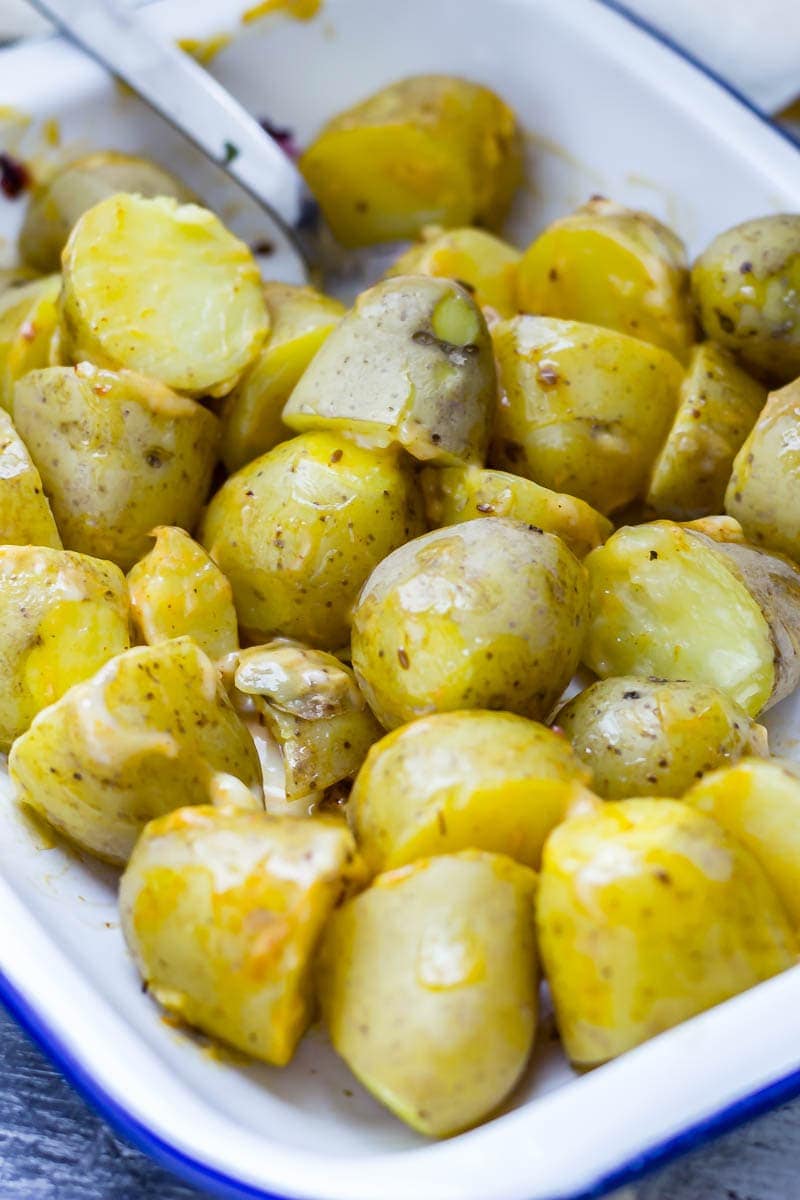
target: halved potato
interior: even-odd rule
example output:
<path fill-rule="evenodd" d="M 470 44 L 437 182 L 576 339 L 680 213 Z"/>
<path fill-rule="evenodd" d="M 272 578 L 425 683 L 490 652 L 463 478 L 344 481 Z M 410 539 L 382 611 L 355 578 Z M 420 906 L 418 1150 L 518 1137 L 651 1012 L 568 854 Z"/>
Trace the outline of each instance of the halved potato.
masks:
<path fill-rule="evenodd" d="M 28 372 L 49 365 L 53 338 L 59 323 L 58 300 L 61 287 L 61 276 L 52 275 L 9 290 L 0 295 L 0 406 L 13 414 L 13 398 L 15 383 Z"/>
<path fill-rule="evenodd" d="M 39 545 L 59 549 L 62 545 L 48 500 L 44 493 L 40 476 L 29 455 L 8 414 L 0 407 L 0 545 Z"/>
<path fill-rule="evenodd" d="M 501 318 L 509 318 L 517 312 L 517 267 L 521 257 L 520 252 L 506 242 L 484 230 L 469 227 L 447 230 L 432 225 L 423 231 L 423 240 L 403 253 L 388 271 L 387 276 L 422 274 L 453 279 L 473 295 L 477 304 L 490 310 Z"/>

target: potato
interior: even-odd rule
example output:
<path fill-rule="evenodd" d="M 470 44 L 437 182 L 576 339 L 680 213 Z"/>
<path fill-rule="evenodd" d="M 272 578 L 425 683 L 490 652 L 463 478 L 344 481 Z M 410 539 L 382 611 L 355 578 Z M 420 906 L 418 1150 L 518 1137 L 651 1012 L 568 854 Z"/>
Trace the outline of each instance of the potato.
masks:
<path fill-rule="evenodd" d="M 483 230 L 468 227 L 446 231 L 436 225 L 423 229 L 423 240 L 406 250 L 387 272 L 388 276 L 420 274 L 453 279 L 472 294 L 477 304 L 490 309 L 503 319 L 517 314 L 517 267 L 521 257 L 519 251 L 499 238 Z"/>
<path fill-rule="evenodd" d="M 432 222 L 451 227 L 474 224 L 496 228 L 502 223 L 522 175 L 521 143 L 512 110 L 489 89 L 463 79 L 441 75 L 423 75 L 406 78 L 374 94 L 330 120 L 300 158 L 301 169 L 336 237 L 346 246 L 413 238 Z"/>
<path fill-rule="evenodd" d="M 535 874 L 501 855 L 467 851 L 421 861 L 378 877 L 370 888 L 335 912 L 326 930 L 319 961 L 319 994 L 333 1045 L 362 1083 L 397 1116 L 422 1133 L 432 1136 L 451 1135 L 487 1117 L 512 1089 L 524 1067 L 534 1040 L 537 1012 L 537 967 L 533 929 Z"/>
<path fill-rule="evenodd" d="M 0 268 L 0 298 L 5 298 L 6 292 L 19 288 L 37 278 L 37 272 L 23 265 L 19 264 L 14 266 Z"/>
<path fill-rule="evenodd" d="M 129 647 L 129 603 L 124 577 L 114 564 L 49 547 L 0 545 L 0 751 L 7 752 L 14 739 L 24 732 L 38 712 L 58 699 L 68 688 L 92 675 L 109 659 Z"/>
<path fill-rule="evenodd" d="M 468 293 L 454 281 L 417 276 L 390 278 L 361 293 L 355 305 L 323 345 L 293 391 L 282 416 L 287 425 L 298 431 L 321 428 L 356 437 L 361 443 L 381 447 L 398 443 L 418 459 L 446 464 L 484 462 L 496 389 L 496 377 L 491 342 L 483 315 Z"/>
<path fill-rule="evenodd" d="M 691 282 L 700 320 L 707 337 L 733 350 L 745 368 L 772 385 L 786 384 L 800 375 L 800 214 L 780 214 L 747 221 L 717 236 L 693 265 Z"/>
<path fill-rule="evenodd" d="M 500 374 L 501 399 L 496 412 L 492 464 L 531 479 L 551 489 L 579 497 L 605 515 L 644 495 L 652 466 L 674 417 L 683 372 L 678 361 L 662 349 L 618 332 L 574 322 L 526 316 L 496 325 L 492 331 Z"/>
<path fill-rule="evenodd" d="M 800 379 L 770 395 L 763 410 L 735 459 L 725 498 L 725 511 L 740 522 L 747 536 L 752 542 L 800 560 L 800 503 L 797 498 L 797 481 L 800 470 Z"/>
<path fill-rule="evenodd" d="M 713 821 L 681 802 L 665 799 L 624 800 L 571 819 L 555 829 L 545 845 L 537 908 L 539 949 L 550 986 L 563 1045 L 572 1062 L 581 1067 L 597 1065 L 795 964 L 797 951 L 794 935 L 775 890 L 753 857 Z"/>
<path fill-rule="evenodd" d="M 8 414 L 0 407 L 0 545 L 39 545 L 61 550 L 62 544 L 48 500 L 43 491 L 40 477 L 23 442 L 18 435 Z"/>
<path fill-rule="evenodd" d="M 580 765 L 565 739 L 533 722 L 507 712 L 467 711 L 435 714 L 404 725 L 371 747 L 349 798 L 347 813 L 366 864 L 374 872 L 385 871 L 428 856 L 475 848 L 504 854 L 534 868 L 539 866 L 542 847 L 550 830 L 564 818 L 573 803 L 585 796 L 590 773 Z"/>
<path fill-rule="evenodd" d="M 15 387 L 15 423 L 40 473 L 66 547 L 113 561 L 127 571 L 147 551 L 152 527 L 164 524 L 194 527 L 210 485 L 219 434 L 217 419 L 203 407 L 153 380 L 128 371 L 110 372 L 83 362 L 75 367 L 52 367 L 29 373 Z"/>
<path fill-rule="evenodd" d="M 270 333 L 257 358 L 225 402 L 222 412 L 222 457 L 229 471 L 234 471 L 293 435 L 282 419 L 282 410 L 296 384 L 320 347 L 345 312 L 344 305 L 312 288 L 279 283 L 267 283 L 263 288 L 270 319 Z"/>
<path fill-rule="evenodd" d="M 390 554 L 373 572 L 362 591 L 353 615 L 352 662 L 364 694 L 381 723 L 390 729 L 424 714 L 463 709 L 504 709 L 537 719 L 545 719 L 568 683 L 579 661 L 586 624 L 586 574 L 581 566 L 559 538 L 509 519 L 475 520 L 429 533 Z"/>
<path fill-rule="evenodd" d="M 290 439 L 240 470 L 213 496 L 202 526 L 201 541 L 232 584 L 240 624 L 250 642 L 262 642 L 277 634 L 292 637 L 319 648 L 338 649 L 348 642 L 351 610 L 360 589 L 373 567 L 390 551 L 425 528 L 413 477 L 394 451 L 369 451 L 331 433 L 317 432 Z"/>
<path fill-rule="evenodd" d="M 51 345 L 59 320 L 57 303 L 61 285 L 60 276 L 55 275 L 28 283 L 0 294 L 0 406 L 13 414 L 13 395 L 16 382 L 28 372 L 47 365 L 50 361 Z"/>
<path fill-rule="evenodd" d="M 767 731 L 752 721 L 745 712 L 722 691 L 703 684 L 626 676 L 597 682 L 575 697 L 557 714 L 556 723 L 567 736 L 575 753 L 591 771 L 593 789 L 604 799 L 653 796 L 680 797 L 699 777 L 726 763 L 734 762 L 744 754 L 768 754 Z"/>
<path fill-rule="evenodd" d="M 728 351 L 708 341 L 692 350 L 688 371 L 681 385 L 679 407 L 672 427 L 654 466 L 646 499 L 649 506 L 659 514 L 679 521 L 721 512 L 735 456 L 746 439 L 767 399 L 766 390 L 737 366 Z"/>
<path fill-rule="evenodd" d="M 257 265 L 246 245 L 234 237 L 214 214 L 195 205 L 180 205 L 173 199 L 120 194 L 99 202 L 80 217 L 64 250 L 62 308 L 64 350 L 73 362 L 89 361 L 112 370 L 130 369 L 153 377 L 185 395 L 218 397 L 227 394 L 257 357 L 270 325 Z"/>
<path fill-rule="evenodd" d="M 613 329 L 654 344 L 685 361 L 694 337 L 685 246 L 674 232 L 650 214 L 628 208 L 601 197 L 595 197 L 576 211 L 553 222 L 528 248 L 519 266 L 518 287 L 519 307 L 535 315 L 568 319 Z"/>
<path fill-rule="evenodd" d="M 257 712 L 278 745 L 283 762 L 285 797 L 290 802 L 311 796 L 356 775 L 370 746 L 382 736 L 382 729 L 368 708 L 350 668 L 331 655 L 284 638 L 239 652 L 233 681 L 238 692 L 255 699 Z"/>
<path fill-rule="evenodd" d="M 238 629 L 231 585 L 207 554 L 182 528 L 160 525 L 151 532 L 156 544 L 145 557 L 133 566 L 128 576 L 133 621 L 140 641 L 151 645 L 188 635 L 211 659 L 218 659 L 238 649 Z"/>
<path fill-rule="evenodd" d="M 19 250 L 24 261 L 43 273 L 60 270 L 61 253 L 72 229 L 81 215 L 101 200 L 120 192 L 136 193 L 145 197 L 170 196 L 183 201 L 192 199 L 188 189 L 165 169 L 146 159 L 113 151 L 100 151 L 83 156 L 63 166 L 36 188 L 31 195 L 19 237 Z"/>
<path fill-rule="evenodd" d="M 800 781 L 795 763 L 778 759 L 745 758 L 703 777 L 684 797 L 686 803 L 713 818 L 753 854 L 776 889 L 795 927 L 800 927 Z"/>
<path fill-rule="evenodd" d="M 281 1066 L 288 1063 L 313 1014 L 312 962 L 319 937 L 332 910 L 360 881 L 360 865 L 350 833 L 339 821 L 280 819 L 263 814 L 202 806 L 180 809 L 151 822 L 139 840 L 120 884 L 120 908 L 125 938 L 150 994 L 165 1008 L 189 1024 L 257 1058 Z"/>
<path fill-rule="evenodd" d="M 723 690 L 753 717 L 792 692 L 800 680 L 800 570 L 787 560 L 735 540 L 721 540 L 697 528 L 662 521 L 621 529 L 586 559 L 590 590 L 590 619 L 583 661 L 600 677 L 631 674 L 708 684 Z M 723 526 L 721 536 L 731 538 L 734 531 Z"/>
<path fill-rule="evenodd" d="M 569 495 L 556 493 L 531 481 L 509 473 L 473 467 L 424 468 L 420 477 L 428 520 L 434 526 L 452 525 L 481 517 L 505 517 L 521 520 L 561 537 L 576 557 L 581 558 L 606 540 L 613 530 L 611 522 L 580 499 Z"/>
<path fill-rule="evenodd" d="M 184 805 L 203 804 L 217 798 L 248 808 L 263 808 L 260 771 L 254 743 L 232 708 L 212 663 L 188 637 L 151 647 L 136 647 L 115 657 L 88 680 L 71 688 L 59 701 L 40 713 L 29 729 L 12 747 L 8 766 L 18 799 L 42 815 L 54 828 L 82 848 L 111 863 L 125 863 L 147 821 Z"/>

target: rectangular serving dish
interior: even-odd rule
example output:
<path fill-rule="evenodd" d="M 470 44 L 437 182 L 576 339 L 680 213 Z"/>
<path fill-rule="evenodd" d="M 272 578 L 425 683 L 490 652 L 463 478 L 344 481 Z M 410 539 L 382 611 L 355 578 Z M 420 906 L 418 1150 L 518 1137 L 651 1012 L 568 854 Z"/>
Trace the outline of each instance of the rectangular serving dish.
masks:
<path fill-rule="evenodd" d="M 436 1145 L 425 1142 L 395 1120 L 359 1087 L 315 1028 L 284 1072 L 220 1057 L 165 1022 L 140 987 L 123 945 L 115 911 L 116 874 L 56 844 L 14 807 L 4 772 L 0 788 L 0 996 L 81 1091 L 131 1140 L 188 1179 L 219 1195 L 324 1200 L 566 1200 L 597 1195 L 742 1119 L 800 1091 L 800 968 L 794 969 L 588 1074 L 577 1076 L 565 1063 L 545 1017 L 532 1067 L 504 1113 L 478 1129 Z M 211 70 L 253 111 L 307 139 L 325 117 L 393 78 L 429 70 L 462 74 L 493 86 L 512 103 L 526 127 L 530 180 L 513 216 L 513 237 L 523 244 L 543 223 L 597 192 L 650 209 L 676 226 L 695 252 L 716 232 L 744 218 L 780 209 L 800 210 L 800 152 L 736 95 L 631 20 L 616 4 L 585 0 L 329 0 L 308 24 L 279 17 L 238 28 L 243 0 L 164 0 L 147 8 L 146 19 L 173 36 L 201 37 L 236 28 L 240 35 L 214 59 Z M 55 38 L 0 53 L 0 107 L 0 138 L 24 157 L 52 151 L 56 118 L 63 149 L 110 147 L 144 152 L 172 167 L 247 237 L 263 233 L 263 218 L 182 140 L 88 60 Z M 770 715 L 773 750 L 796 757 L 800 701 L 793 696 Z M 1 201 L 0 232 L 9 251 L 21 214 L 22 203 Z M 291 275 L 291 264 L 277 256 L 271 269 Z"/>

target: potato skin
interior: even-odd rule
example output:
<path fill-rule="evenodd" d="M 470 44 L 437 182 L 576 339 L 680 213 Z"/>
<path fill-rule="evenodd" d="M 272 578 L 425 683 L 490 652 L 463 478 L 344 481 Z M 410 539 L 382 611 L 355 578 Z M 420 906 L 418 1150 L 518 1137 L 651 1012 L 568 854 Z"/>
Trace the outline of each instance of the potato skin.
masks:
<path fill-rule="evenodd" d="M 240 470 L 213 497 L 203 521 L 200 540 L 231 582 L 240 623 L 250 641 L 258 643 L 277 635 L 293 637 L 314 647 L 335 650 L 347 644 L 352 606 L 371 569 L 388 553 L 424 528 L 418 494 L 409 470 L 393 451 L 369 451 L 331 433 L 319 432 L 292 438 Z"/>
<path fill-rule="evenodd" d="M 283 412 L 284 422 L 296 431 L 323 428 L 356 437 L 363 444 L 382 447 L 398 443 L 419 460 L 443 463 L 483 463 L 497 384 L 492 346 L 484 316 L 467 291 L 452 280 L 415 275 L 388 279 L 361 293 L 354 306 L 324 344 L 296 386 Z"/>
<path fill-rule="evenodd" d="M 446 526 L 484 517 L 506 517 L 519 520 L 561 537 L 575 556 L 581 558 L 606 540 L 613 530 L 611 522 L 580 499 L 551 491 L 531 481 L 511 473 L 473 467 L 429 467 L 421 472 L 420 479 L 428 521 L 434 527 Z"/>
<path fill-rule="evenodd" d="M 436 225 L 424 229 L 422 240 L 405 251 L 387 272 L 387 276 L 422 274 L 453 279 L 466 288 L 482 308 L 487 308 L 501 318 L 509 318 L 517 313 L 517 268 L 522 255 L 510 244 L 484 230 L 467 227 L 445 231 Z"/>
<path fill-rule="evenodd" d="M 756 860 L 715 822 L 681 802 L 661 798 L 619 801 L 565 822 L 554 830 L 545 846 L 537 906 L 539 948 L 553 997 L 559 1029 L 566 1053 L 577 1066 L 593 1066 L 613 1058 L 653 1036 L 794 965 L 797 954 L 796 940 L 778 896 Z"/>
<path fill-rule="evenodd" d="M 596 682 L 570 701 L 554 718 L 591 774 L 591 787 L 604 799 L 654 796 L 679 797 L 703 775 L 746 754 L 768 754 L 766 729 L 754 723 L 742 709 L 716 687 L 682 681 L 667 681 L 627 676 Z"/>
<path fill-rule="evenodd" d="M 778 214 L 747 221 L 717 236 L 695 262 L 691 277 L 692 289 L 700 320 L 707 337 L 733 351 L 746 369 L 773 386 L 789 383 L 800 374 L 800 214 Z"/>
<path fill-rule="evenodd" d="M 590 772 L 581 766 L 564 738 L 536 723 L 506 712 L 469 711 L 432 714 L 397 729 L 372 746 L 358 775 L 347 805 L 347 815 L 368 868 L 375 872 L 390 870 L 421 858 L 473 848 L 504 854 L 535 869 L 539 866 L 542 847 L 549 832 L 585 794 Z"/>
<path fill-rule="evenodd" d="M 340 821 L 280 819 L 260 813 L 200 806 L 180 809 L 149 823 L 139 840 L 121 882 L 120 899 L 123 932 L 150 994 L 165 1008 L 188 1023 L 254 1057 L 279 1066 L 288 1063 L 313 1014 L 311 966 L 318 939 L 332 908 L 360 882 L 361 868 L 350 833 Z"/>
<path fill-rule="evenodd" d="M 29 372 L 49 365 L 53 339 L 59 324 L 58 301 L 61 285 L 60 275 L 53 275 L 43 279 L 37 279 L 0 294 L 0 407 L 13 414 L 14 390 L 16 382 Z"/>
<path fill-rule="evenodd" d="M 722 512 L 726 488 L 736 455 L 750 432 L 767 398 L 766 390 L 737 366 L 730 352 L 708 341 L 692 351 L 686 376 L 681 385 L 679 407 L 672 427 L 654 466 L 646 499 L 647 505 L 658 514 L 677 520 L 688 520 Z"/>
<path fill-rule="evenodd" d="M 428 533 L 389 555 L 374 571 L 362 590 L 352 619 L 352 663 L 369 704 L 387 730 L 428 713 L 473 708 L 503 709 L 540 720 L 546 717 L 570 680 L 580 656 L 586 621 L 586 586 L 584 570 L 560 539 L 514 520 L 473 521 Z"/>
<path fill-rule="evenodd" d="M 649 213 L 637 211 L 598 197 L 551 224 L 530 246 L 520 262 L 518 281 L 519 306 L 524 312 L 578 321 L 613 329 L 659 346 L 684 362 L 694 337 L 685 247 L 675 233 Z"/>
<path fill-rule="evenodd" d="M 238 629 L 231 585 L 207 554 L 183 529 L 172 526 L 160 526 L 151 531 L 156 543 L 146 556 L 134 565 L 128 576 L 133 621 L 140 641 L 152 645 L 181 636 L 189 636 L 211 659 L 218 659 L 238 649 Z"/>
<path fill-rule="evenodd" d="M 39 714 L 27 733 L 14 742 L 8 764 L 18 798 L 46 818 L 58 831 L 87 851 L 112 863 L 125 863 L 147 821 L 184 805 L 206 803 L 217 797 L 251 809 L 263 807 L 260 769 L 253 741 L 233 710 L 212 663 L 188 637 L 151 647 L 136 647 L 115 657 L 91 678 L 69 690 L 60 701 Z"/>
<path fill-rule="evenodd" d="M 41 479 L 24 444 L 16 431 L 8 414 L 0 407 L 0 545 L 39 545 L 61 550 L 62 544 L 48 500 L 43 491 Z"/>
<path fill-rule="evenodd" d="M 126 570 L 148 551 L 150 530 L 159 525 L 194 526 L 209 488 L 219 436 L 218 420 L 207 410 L 153 380 L 128 372 L 110 372 L 83 362 L 75 367 L 52 367 L 29 373 L 15 388 L 16 424 L 40 473 L 66 547 L 113 561 Z"/>
<path fill-rule="evenodd" d="M 534 1039 L 537 1008 L 537 965 L 533 933 L 534 873 L 503 856 L 469 851 L 427 859 L 379 876 L 367 890 L 334 913 L 324 936 L 318 970 L 320 1000 L 333 1045 L 362 1083 L 396 1115 L 423 1134 L 440 1137 L 453 1134 L 487 1117 L 509 1092 L 523 1070 Z"/>
<path fill-rule="evenodd" d="M 513 111 L 488 88 L 449 75 L 421 75 L 407 78 L 377 92 L 329 121 L 300 158 L 300 167 L 338 241 L 350 246 L 414 238 L 427 225 L 457 226 L 475 224 L 495 229 L 500 226 L 522 177 L 521 145 Z"/>
<path fill-rule="evenodd" d="M 501 397 L 496 413 L 491 464 L 555 490 L 579 497 L 605 515 L 644 495 L 652 466 L 673 419 L 683 372 L 679 363 L 664 350 L 618 332 L 581 323 L 541 317 L 521 316 L 494 326 L 492 332 L 500 375 Z"/>

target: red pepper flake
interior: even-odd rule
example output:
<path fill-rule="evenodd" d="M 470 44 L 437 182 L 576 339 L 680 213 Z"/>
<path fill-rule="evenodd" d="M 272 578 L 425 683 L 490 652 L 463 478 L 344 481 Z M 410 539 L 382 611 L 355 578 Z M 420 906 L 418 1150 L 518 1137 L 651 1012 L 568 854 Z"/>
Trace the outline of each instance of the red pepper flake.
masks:
<path fill-rule="evenodd" d="M 6 153 L 0 151 L 0 189 L 8 199 L 15 199 L 25 190 L 30 187 L 32 181 L 30 173 L 25 164 Z"/>
<path fill-rule="evenodd" d="M 35 340 L 37 331 L 35 323 L 29 320 L 24 322 L 20 329 L 20 336 L 26 341 L 31 342 Z"/>

